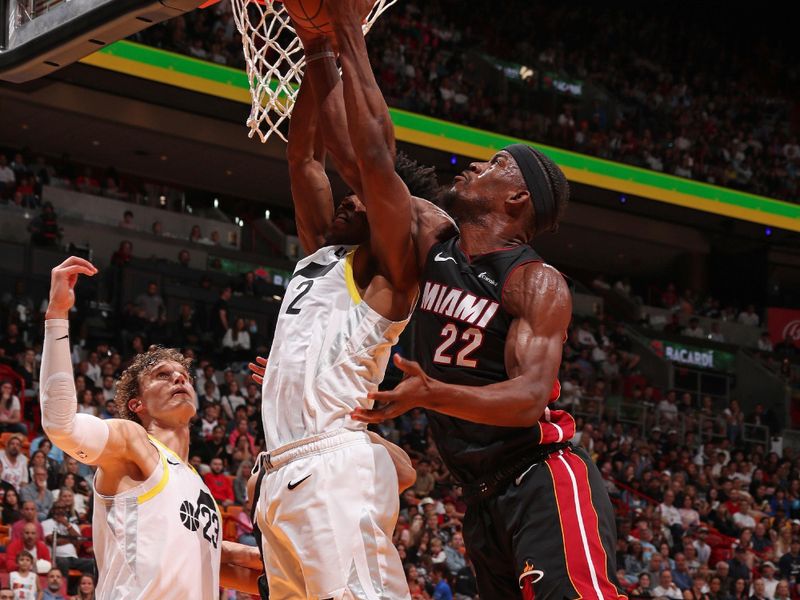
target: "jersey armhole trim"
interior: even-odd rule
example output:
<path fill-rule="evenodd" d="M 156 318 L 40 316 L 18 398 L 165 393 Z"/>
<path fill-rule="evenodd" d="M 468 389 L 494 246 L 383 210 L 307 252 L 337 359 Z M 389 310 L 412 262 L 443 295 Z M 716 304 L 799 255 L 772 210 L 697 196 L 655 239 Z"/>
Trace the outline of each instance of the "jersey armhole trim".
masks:
<path fill-rule="evenodd" d="M 360 304 L 362 300 L 354 279 L 353 270 L 353 262 L 356 248 L 348 253 L 345 260 L 344 271 L 346 285 L 351 298 L 356 305 Z"/>
<path fill-rule="evenodd" d="M 169 470 L 165 452 L 159 452 L 162 466 L 162 476 L 158 483 L 149 490 L 141 495 L 137 496 L 137 504 L 143 504 L 157 495 L 162 491 L 169 481 Z"/>

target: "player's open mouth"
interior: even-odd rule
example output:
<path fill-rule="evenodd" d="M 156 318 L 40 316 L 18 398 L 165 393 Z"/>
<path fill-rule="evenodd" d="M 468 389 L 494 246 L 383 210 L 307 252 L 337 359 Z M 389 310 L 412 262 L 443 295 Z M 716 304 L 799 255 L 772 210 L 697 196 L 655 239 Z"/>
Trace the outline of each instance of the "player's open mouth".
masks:
<path fill-rule="evenodd" d="M 179 394 L 182 394 L 189 395 L 189 391 L 185 388 L 181 387 L 174 390 L 172 392 L 171 396 L 173 397 Z"/>

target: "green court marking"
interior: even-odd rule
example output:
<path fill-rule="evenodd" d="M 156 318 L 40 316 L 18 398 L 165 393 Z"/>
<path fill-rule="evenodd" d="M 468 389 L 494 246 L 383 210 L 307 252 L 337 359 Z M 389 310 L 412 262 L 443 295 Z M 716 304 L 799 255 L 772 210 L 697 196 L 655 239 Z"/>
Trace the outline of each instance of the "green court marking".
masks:
<path fill-rule="evenodd" d="M 757 211 L 785 219 L 797 219 L 800 227 L 800 205 L 742 192 L 597 158 L 540 144 L 396 109 L 389 109 L 395 125 L 417 133 L 435 136 L 458 143 L 467 144 L 494 151 L 514 142 L 525 142 L 545 151 L 558 165 L 586 172 L 589 176 L 594 175 L 651 187 L 664 191 L 691 196 L 720 203 L 732 209 Z M 249 85 L 246 73 L 240 70 L 187 56 L 123 40 L 102 48 L 99 52 L 130 61 L 195 77 L 200 80 L 227 85 L 247 90 Z M 619 191 L 612 183 L 602 186 L 613 191 Z M 199 82 L 197 92 L 206 92 Z"/>

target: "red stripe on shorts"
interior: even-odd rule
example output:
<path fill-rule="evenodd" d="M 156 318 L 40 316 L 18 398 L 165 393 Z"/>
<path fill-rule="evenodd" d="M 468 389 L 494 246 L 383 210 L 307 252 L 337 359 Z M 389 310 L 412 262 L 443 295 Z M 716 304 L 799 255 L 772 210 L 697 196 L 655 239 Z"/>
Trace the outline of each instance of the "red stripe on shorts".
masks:
<path fill-rule="evenodd" d="M 609 579 L 607 571 L 607 558 L 599 532 L 599 524 L 597 514 L 592 503 L 592 491 L 589 484 L 588 471 L 584 462 L 570 451 L 552 455 L 547 459 L 546 463 L 551 472 L 562 531 L 564 550 L 568 575 L 580 598 L 589 598 L 601 600 L 621 598 L 616 587 Z"/>

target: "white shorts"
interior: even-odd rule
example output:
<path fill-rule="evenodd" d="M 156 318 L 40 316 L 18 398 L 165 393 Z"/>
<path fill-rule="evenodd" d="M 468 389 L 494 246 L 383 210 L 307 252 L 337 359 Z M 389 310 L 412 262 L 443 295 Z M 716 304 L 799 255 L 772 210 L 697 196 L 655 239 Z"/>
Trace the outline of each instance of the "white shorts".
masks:
<path fill-rule="evenodd" d="M 291 444 L 269 454 L 268 471 L 262 482 L 257 508 L 257 523 L 262 533 L 266 568 L 271 600 L 325 599 L 394 600 L 410 598 L 401 560 L 391 540 L 399 510 L 399 496 L 396 470 L 387 450 L 382 446 L 372 443 L 364 432 L 341 430 Z"/>

